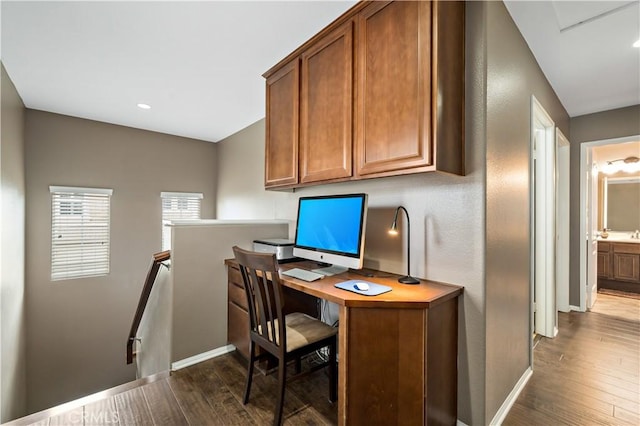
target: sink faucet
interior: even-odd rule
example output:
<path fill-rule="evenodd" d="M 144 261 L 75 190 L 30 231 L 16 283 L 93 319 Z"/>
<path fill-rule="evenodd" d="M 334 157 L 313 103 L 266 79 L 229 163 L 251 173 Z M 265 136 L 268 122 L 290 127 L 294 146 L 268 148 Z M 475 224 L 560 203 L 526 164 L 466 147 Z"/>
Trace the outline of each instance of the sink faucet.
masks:
<path fill-rule="evenodd" d="M 638 239 L 640 239 L 640 230 L 636 230 L 631 236 L 631 238 Z"/>

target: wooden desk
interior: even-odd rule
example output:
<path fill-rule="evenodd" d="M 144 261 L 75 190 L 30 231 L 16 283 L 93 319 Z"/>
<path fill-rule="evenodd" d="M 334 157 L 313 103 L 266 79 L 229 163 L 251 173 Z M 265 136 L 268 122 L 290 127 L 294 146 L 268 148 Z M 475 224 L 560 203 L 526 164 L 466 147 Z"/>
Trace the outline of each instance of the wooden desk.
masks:
<path fill-rule="evenodd" d="M 285 286 L 316 297 L 336 303 L 339 307 L 339 369 L 338 414 L 339 424 L 403 424 L 455 425 L 457 418 L 457 360 L 458 296 L 462 294 L 462 287 L 423 280 L 420 285 L 405 285 L 397 282 L 398 275 L 380 272 L 373 277 L 366 277 L 353 273 L 344 273 L 313 282 L 308 282 L 280 275 Z M 336 288 L 334 284 L 351 279 L 363 280 L 393 287 L 392 291 L 378 296 L 366 296 Z M 315 265 L 310 262 L 282 264 L 281 271 L 295 267 L 314 269 Z M 233 260 L 227 260 L 227 266 L 236 267 Z"/>

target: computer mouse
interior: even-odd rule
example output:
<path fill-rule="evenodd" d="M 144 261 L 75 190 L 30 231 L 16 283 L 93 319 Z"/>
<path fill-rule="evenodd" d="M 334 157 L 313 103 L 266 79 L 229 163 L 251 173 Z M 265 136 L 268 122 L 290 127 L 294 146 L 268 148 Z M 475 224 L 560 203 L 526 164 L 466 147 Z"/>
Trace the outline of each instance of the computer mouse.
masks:
<path fill-rule="evenodd" d="M 361 291 L 365 291 L 369 290 L 369 286 L 367 283 L 363 282 L 357 282 L 354 284 L 354 288 Z"/>

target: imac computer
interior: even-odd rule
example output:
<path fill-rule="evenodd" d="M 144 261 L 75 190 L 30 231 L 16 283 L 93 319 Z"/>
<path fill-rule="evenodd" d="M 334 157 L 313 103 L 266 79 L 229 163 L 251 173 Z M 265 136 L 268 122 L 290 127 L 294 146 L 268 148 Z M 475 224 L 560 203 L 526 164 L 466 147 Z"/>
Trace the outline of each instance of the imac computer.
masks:
<path fill-rule="evenodd" d="M 323 268 L 313 270 L 326 275 L 333 275 L 351 269 L 361 269 L 363 265 L 366 221 L 367 211 L 367 194 L 350 194 L 345 195 L 315 196 L 299 198 L 295 240 L 293 250 L 293 256 L 318 262 Z"/>

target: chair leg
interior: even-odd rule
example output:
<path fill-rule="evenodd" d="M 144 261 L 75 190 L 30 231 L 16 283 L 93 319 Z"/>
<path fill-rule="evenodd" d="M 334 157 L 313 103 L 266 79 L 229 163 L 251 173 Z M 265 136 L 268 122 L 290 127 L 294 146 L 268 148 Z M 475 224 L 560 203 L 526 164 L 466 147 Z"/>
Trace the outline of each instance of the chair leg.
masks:
<path fill-rule="evenodd" d="M 248 367 L 247 377 L 243 402 L 244 405 L 248 403 L 252 380 L 254 370 L 255 354 L 255 343 L 252 341 L 250 341 L 249 349 L 250 357 Z"/>
<path fill-rule="evenodd" d="M 338 376 L 336 348 L 336 340 L 335 338 L 329 346 L 329 378 L 330 392 L 329 399 L 331 403 L 337 401 L 337 388 Z"/>
<path fill-rule="evenodd" d="M 282 423 L 282 416 L 283 412 L 284 398 L 286 379 L 286 363 L 284 358 L 279 360 L 278 372 L 279 384 L 279 392 L 278 396 L 276 412 L 274 418 L 273 426 L 280 426 Z"/>

